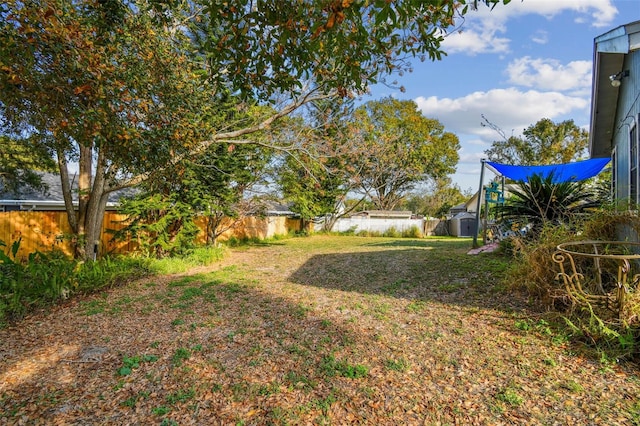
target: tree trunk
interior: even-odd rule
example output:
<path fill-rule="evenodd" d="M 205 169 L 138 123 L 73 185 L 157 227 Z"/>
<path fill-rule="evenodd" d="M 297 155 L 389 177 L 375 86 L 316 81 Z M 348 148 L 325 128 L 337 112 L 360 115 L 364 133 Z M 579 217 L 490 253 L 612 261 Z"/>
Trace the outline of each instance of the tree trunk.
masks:
<path fill-rule="evenodd" d="M 99 151 L 96 167 L 96 172 L 90 187 L 89 197 L 87 197 L 84 214 L 84 225 L 85 235 L 83 257 L 85 260 L 94 259 L 97 254 L 101 238 L 102 225 L 109 193 L 107 179 L 108 172 L 102 151 Z"/>
<path fill-rule="evenodd" d="M 68 167 L 64 151 L 58 148 L 57 152 L 59 172 L 60 172 L 61 184 L 65 208 L 69 225 L 73 234 L 77 234 L 78 226 L 75 208 L 72 197 L 72 183 L 69 178 Z"/>
<path fill-rule="evenodd" d="M 78 183 L 78 204 L 77 209 L 73 202 L 73 185 L 69 178 L 68 165 L 64 152 L 60 150 L 57 152 L 61 183 L 67 216 L 67 220 L 74 238 L 74 257 L 85 260 L 90 260 L 94 259 L 96 245 L 100 245 L 102 225 L 110 188 L 107 184 L 107 169 L 103 154 L 99 151 L 96 169 L 96 176 L 93 178 L 93 156 L 94 152 L 92 148 L 83 146 L 79 147 L 80 153 Z"/>

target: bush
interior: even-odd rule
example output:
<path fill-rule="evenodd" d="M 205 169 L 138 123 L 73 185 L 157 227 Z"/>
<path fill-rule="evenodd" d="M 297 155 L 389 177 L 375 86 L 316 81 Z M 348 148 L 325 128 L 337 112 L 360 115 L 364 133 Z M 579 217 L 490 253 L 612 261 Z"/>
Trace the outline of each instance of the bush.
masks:
<path fill-rule="evenodd" d="M 31 253 L 23 263 L 15 258 L 22 240 L 17 240 L 11 246 L 7 254 L 0 250 L 0 310 L 0 323 L 4 324 L 8 321 L 20 318 L 32 307 L 49 304 L 59 299 L 68 297 L 74 287 L 74 262 L 68 260 L 62 252 L 53 252 L 46 254 L 39 252 Z M 0 247 L 6 247 L 5 242 L 0 242 Z"/>
<path fill-rule="evenodd" d="M 402 233 L 402 237 L 405 238 L 422 238 L 422 232 L 418 226 L 414 225 L 407 229 L 403 230 Z"/>
<path fill-rule="evenodd" d="M 505 285 L 513 289 L 524 289 L 543 307 L 559 313 L 564 317 L 573 337 L 594 347 L 599 351 L 605 350 L 617 357 L 637 357 L 640 353 L 640 291 L 633 289 L 627 292 L 624 319 L 618 318 L 617 311 L 586 302 L 577 304 L 573 303 L 561 281 L 556 280 L 558 265 L 553 262 L 552 256 L 557 250 L 557 245 L 565 242 L 590 240 L 611 241 L 619 240 L 617 235 L 622 226 L 633 229 L 640 235 L 640 219 L 636 213 L 601 210 L 592 214 L 585 220 L 576 221 L 562 226 L 554 226 L 549 223 L 542 227 L 536 237 L 513 237 L 500 243 L 502 250 L 513 255 L 514 259 L 505 277 Z M 586 257 L 575 257 L 576 269 L 583 272 L 587 280 L 594 270 L 594 260 Z M 606 260 L 601 260 L 601 267 L 606 271 L 613 268 L 607 266 Z M 615 270 L 611 278 L 615 280 Z"/>
<path fill-rule="evenodd" d="M 390 227 L 385 231 L 383 232 L 382 236 L 384 237 L 395 238 L 399 238 L 402 236 L 401 232 L 397 230 L 398 229 L 393 226 L 391 227 Z"/>

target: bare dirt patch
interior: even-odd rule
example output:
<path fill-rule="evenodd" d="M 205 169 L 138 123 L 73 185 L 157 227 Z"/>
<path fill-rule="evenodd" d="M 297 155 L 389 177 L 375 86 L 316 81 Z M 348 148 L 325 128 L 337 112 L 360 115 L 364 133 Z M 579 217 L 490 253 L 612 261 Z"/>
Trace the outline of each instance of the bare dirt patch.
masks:
<path fill-rule="evenodd" d="M 637 367 L 585 358 L 530 310 L 521 296 L 505 293 L 500 287 L 499 271 L 504 261 L 494 254 L 467 255 L 468 241 L 402 240 L 319 236 L 288 240 L 267 246 L 232 251 L 221 263 L 185 275 L 147 279 L 60 306 L 45 314 L 34 315 L 0 333 L 0 424 L 66 424 L 89 425 L 156 424 L 170 425 L 285 424 L 576 424 L 631 425 L 640 423 L 640 383 Z"/>

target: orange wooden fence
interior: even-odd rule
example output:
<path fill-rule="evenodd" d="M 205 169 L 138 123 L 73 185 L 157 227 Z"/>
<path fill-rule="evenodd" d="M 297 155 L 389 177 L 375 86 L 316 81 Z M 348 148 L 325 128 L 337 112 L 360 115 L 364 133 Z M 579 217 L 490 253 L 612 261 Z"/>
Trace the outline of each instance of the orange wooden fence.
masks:
<path fill-rule="evenodd" d="M 47 252 L 57 248 L 70 256 L 72 253 L 72 245 L 69 237 L 71 232 L 64 211 L 12 211 L 10 212 L 0 212 L 0 240 L 9 246 L 15 241 L 21 238 L 20 248 L 17 255 L 18 258 L 25 257 L 30 253 L 37 251 Z M 254 238 L 263 239 L 286 234 L 291 231 L 299 231 L 301 227 L 301 220 L 276 216 L 261 218 L 251 217 L 244 220 L 231 230 L 222 235 L 219 240 L 225 240 L 231 237 L 241 238 Z M 100 255 L 108 253 L 126 253 L 135 250 L 137 244 L 133 241 L 114 241 L 113 232 L 126 227 L 126 216 L 107 210 L 103 223 L 99 251 Z M 200 241 L 204 241 L 204 233 Z"/>

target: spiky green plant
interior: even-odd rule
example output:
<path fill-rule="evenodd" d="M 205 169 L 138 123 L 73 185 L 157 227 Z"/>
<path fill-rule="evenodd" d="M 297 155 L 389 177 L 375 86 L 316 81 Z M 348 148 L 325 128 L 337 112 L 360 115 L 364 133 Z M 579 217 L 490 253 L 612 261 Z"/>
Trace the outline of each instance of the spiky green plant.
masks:
<path fill-rule="evenodd" d="M 585 181 L 573 182 L 555 183 L 552 175 L 545 177 L 538 175 L 533 175 L 527 182 L 519 181 L 518 188 L 510 190 L 512 195 L 503 205 L 496 206 L 496 210 L 502 218 L 523 224 L 531 224 L 534 236 L 544 225 L 566 225 L 571 223 L 589 210 L 600 206 L 601 202 L 592 189 Z"/>

